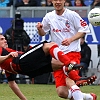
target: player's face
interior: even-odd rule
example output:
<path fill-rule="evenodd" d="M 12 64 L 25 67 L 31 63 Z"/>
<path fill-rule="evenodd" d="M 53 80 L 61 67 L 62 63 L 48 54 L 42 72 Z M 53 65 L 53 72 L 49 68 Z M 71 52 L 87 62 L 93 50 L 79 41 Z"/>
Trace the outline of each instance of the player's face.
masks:
<path fill-rule="evenodd" d="M 2 35 L 0 35 L 0 47 L 7 48 L 8 46 L 7 42 L 4 36 Z"/>
<path fill-rule="evenodd" d="M 65 0 L 52 0 L 53 5 L 56 11 L 61 12 L 65 11 L 64 10 L 64 8 Z"/>

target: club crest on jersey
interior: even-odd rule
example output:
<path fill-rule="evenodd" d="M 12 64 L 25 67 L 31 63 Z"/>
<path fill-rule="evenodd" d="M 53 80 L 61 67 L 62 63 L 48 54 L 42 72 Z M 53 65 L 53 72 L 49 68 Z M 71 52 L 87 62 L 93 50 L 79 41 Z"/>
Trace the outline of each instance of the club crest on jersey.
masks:
<path fill-rule="evenodd" d="M 68 20 L 67 19 L 65 24 L 67 28 L 70 28 L 70 24 Z"/>

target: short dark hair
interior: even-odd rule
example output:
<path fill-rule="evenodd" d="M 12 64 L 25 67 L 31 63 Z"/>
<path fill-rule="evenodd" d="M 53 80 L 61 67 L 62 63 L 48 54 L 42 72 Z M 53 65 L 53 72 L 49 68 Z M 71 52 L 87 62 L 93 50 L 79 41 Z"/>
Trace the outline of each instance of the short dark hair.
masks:
<path fill-rule="evenodd" d="M 85 39 L 85 35 L 81 38 Z"/>

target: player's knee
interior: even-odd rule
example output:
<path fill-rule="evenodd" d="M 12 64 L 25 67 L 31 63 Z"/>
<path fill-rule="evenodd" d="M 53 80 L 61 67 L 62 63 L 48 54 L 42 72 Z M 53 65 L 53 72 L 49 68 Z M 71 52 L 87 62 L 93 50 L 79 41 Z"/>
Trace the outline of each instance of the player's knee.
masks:
<path fill-rule="evenodd" d="M 59 97 L 67 99 L 68 95 L 68 91 L 66 87 L 65 86 L 61 86 L 57 88 L 57 93 Z"/>
<path fill-rule="evenodd" d="M 49 51 L 52 46 L 57 45 L 58 46 L 56 43 L 52 42 L 48 43 L 44 43 L 43 50 L 45 51 Z"/>
<path fill-rule="evenodd" d="M 47 46 L 49 50 L 52 46 L 57 45 L 55 42 L 49 42 L 51 43 L 47 43 Z"/>

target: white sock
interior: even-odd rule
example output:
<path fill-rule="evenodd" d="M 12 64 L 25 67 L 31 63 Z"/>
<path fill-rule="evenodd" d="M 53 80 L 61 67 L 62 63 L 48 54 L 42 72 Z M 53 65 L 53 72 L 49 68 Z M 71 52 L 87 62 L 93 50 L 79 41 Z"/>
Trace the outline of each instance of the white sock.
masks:
<path fill-rule="evenodd" d="M 71 90 L 68 90 L 68 99 L 71 99 L 72 95 Z"/>
<path fill-rule="evenodd" d="M 76 85 L 73 85 L 70 90 L 71 90 L 72 96 L 74 100 L 83 100 L 83 96 L 81 90 L 80 92 L 80 88 Z"/>
<path fill-rule="evenodd" d="M 92 100 L 93 98 L 91 95 L 91 94 L 82 93 L 83 95 L 84 100 Z"/>

